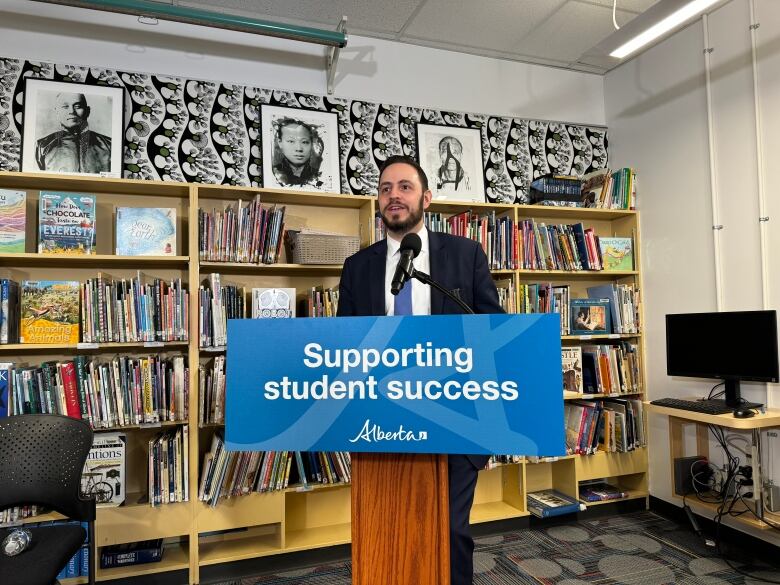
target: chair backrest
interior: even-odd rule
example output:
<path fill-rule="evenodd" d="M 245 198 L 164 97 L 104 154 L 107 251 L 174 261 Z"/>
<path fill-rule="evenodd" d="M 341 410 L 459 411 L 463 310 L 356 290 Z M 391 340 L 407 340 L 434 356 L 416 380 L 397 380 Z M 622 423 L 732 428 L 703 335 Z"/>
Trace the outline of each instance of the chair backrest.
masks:
<path fill-rule="evenodd" d="M 0 510 L 19 505 L 34 504 L 48 507 L 71 518 L 82 521 L 94 521 L 95 501 L 82 499 L 80 492 L 80 478 L 92 444 L 93 431 L 85 421 L 59 415 L 35 414 L 13 416 L 0 419 Z"/>

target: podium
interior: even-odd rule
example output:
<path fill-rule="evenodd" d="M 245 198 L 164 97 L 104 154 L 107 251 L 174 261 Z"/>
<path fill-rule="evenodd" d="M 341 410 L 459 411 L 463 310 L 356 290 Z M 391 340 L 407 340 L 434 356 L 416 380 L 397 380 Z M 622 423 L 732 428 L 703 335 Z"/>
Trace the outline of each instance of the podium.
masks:
<path fill-rule="evenodd" d="M 446 585 L 450 584 L 448 468 L 447 455 L 366 453 L 352 453 L 352 545 L 353 585 Z"/>

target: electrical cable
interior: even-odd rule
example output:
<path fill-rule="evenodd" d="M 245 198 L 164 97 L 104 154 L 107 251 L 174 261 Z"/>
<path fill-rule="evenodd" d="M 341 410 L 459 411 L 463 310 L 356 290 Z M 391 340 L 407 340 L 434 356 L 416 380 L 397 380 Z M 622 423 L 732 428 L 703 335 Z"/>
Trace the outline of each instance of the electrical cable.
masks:
<path fill-rule="evenodd" d="M 614 0 L 613 5 L 613 9 L 612 14 L 613 24 L 616 30 L 620 30 L 620 26 L 617 23 L 616 17 L 617 1 L 618 0 Z"/>
<path fill-rule="evenodd" d="M 724 394 L 725 390 L 718 393 L 719 394 L 713 395 L 713 391 L 720 386 L 721 386 L 725 385 L 725 381 L 717 384 L 712 387 L 707 397 L 707 399 L 712 399 Z"/>
<path fill-rule="evenodd" d="M 721 503 L 716 510 L 716 514 L 713 520 L 715 524 L 715 547 L 717 553 L 731 569 L 739 574 L 758 581 L 776 584 L 780 585 L 780 581 L 776 581 L 765 577 L 760 577 L 742 570 L 732 565 L 721 548 L 720 529 L 724 515 L 737 516 L 749 512 L 757 518 L 776 530 L 780 531 L 780 527 L 759 517 L 757 513 L 751 508 L 740 493 L 741 483 L 735 484 L 733 496 L 728 497 L 729 488 L 732 482 L 736 482 L 737 478 L 741 476 L 745 480 L 749 479 L 739 471 L 739 458 L 733 455 L 729 448 L 730 444 L 723 429 L 712 425 L 707 426 L 722 448 L 728 460 L 727 477 L 720 490 Z M 734 507 L 738 501 L 744 506 L 745 510 L 734 511 Z M 753 486 L 754 489 L 761 489 L 761 486 Z"/>

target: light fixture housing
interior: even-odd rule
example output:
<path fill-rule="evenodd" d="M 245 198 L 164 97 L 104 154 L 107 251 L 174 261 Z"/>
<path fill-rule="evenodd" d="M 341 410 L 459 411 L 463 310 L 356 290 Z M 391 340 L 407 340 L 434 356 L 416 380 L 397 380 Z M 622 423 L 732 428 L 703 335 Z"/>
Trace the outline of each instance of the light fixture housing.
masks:
<path fill-rule="evenodd" d="M 634 53 L 657 39 L 663 35 L 677 28 L 700 14 L 721 0 L 688 0 L 686 4 L 623 44 L 610 53 L 611 57 L 622 59 Z"/>
<path fill-rule="evenodd" d="M 583 62 L 590 63 L 608 70 L 616 66 L 620 59 L 634 56 L 641 50 L 646 49 L 668 37 L 678 30 L 691 22 L 702 13 L 711 12 L 731 0 L 659 0 L 658 2 L 628 22 L 581 56 Z M 621 1 L 618 0 L 618 9 Z"/>

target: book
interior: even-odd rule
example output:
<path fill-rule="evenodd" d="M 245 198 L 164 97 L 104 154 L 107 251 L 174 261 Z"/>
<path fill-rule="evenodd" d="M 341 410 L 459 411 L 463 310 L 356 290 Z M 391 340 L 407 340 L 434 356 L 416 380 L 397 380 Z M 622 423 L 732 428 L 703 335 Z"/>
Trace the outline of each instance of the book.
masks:
<path fill-rule="evenodd" d="M 79 281 L 22 281 L 21 294 L 21 343 L 36 343 L 75 344 L 79 342 Z"/>
<path fill-rule="evenodd" d="M 252 288 L 252 318 L 290 318 L 295 317 L 296 288 Z"/>
<path fill-rule="evenodd" d="M 26 204 L 26 192 L 0 189 L 0 253 L 25 253 Z"/>
<path fill-rule="evenodd" d="M 100 548 L 100 565 L 101 569 L 105 569 L 129 565 L 142 564 L 161 561 L 163 554 L 163 539 L 155 539 L 146 541 L 126 543 L 104 547 Z"/>
<path fill-rule="evenodd" d="M 602 256 L 603 270 L 608 271 L 629 271 L 634 270 L 633 253 L 633 245 L 632 238 L 618 237 L 599 237 L 599 246 Z"/>
<path fill-rule="evenodd" d="M 95 231 L 96 211 L 96 197 L 90 194 L 50 192 L 42 191 L 40 195 L 39 210 L 39 230 L 38 253 L 87 255 L 95 254 L 96 235 Z"/>
<path fill-rule="evenodd" d="M 578 512 L 585 509 L 585 505 L 557 491 L 552 489 L 537 491 L 527 493 L 527 507 L 529 512 L 538 517 L 542 518 Z"/>
<path fill-rule="evenodd" d="M 582 359 L 582 349 L 579 347 L 566 347 L 562 349 L 562 367 L 564 387 L 564 391 L 583 393 Z"/>
<path fill-rule="evenodd" d="M 98 507 L 116 507 L 123 503 L 125 498 L 126 448 L 126 435 L 122 433 L 95 433 L 93 440 L 93 444 L 82 473 L 81 484 L 81 490 L 83 494 L 95 495 Z"/>
<path fill-rule="evenodd" d="M 13 368 L 14 364 L 10 362 L 2 362 L 0 365 L 0 418 L 4 418 L 13 412 L 9 409 L 11 397 L 10 386 L 10 370 Z"/>
<path fill-rule="evenodd" d="M 599 481 L 592 483 L 584 483 L 579 485 L 579 494 L 580 500 L 587 502 L 593 502 L 620 499 L 629 497 L 629 493 L 603 481 Z"/>
<path fill-rule="evenodd" d="M 611 332 L 611 317 L 609 303 L 609 299 L 570 299 L 570 307 L 571 331 L 572 335 L 586 335 L 607 334 Z"/>
<path fill-rule="evenodd" d="M 115 224 L 116 254 L 131 256 L 168 256 L 176 254 L 176 208 L 168 208 L 117 207 Z"/>

